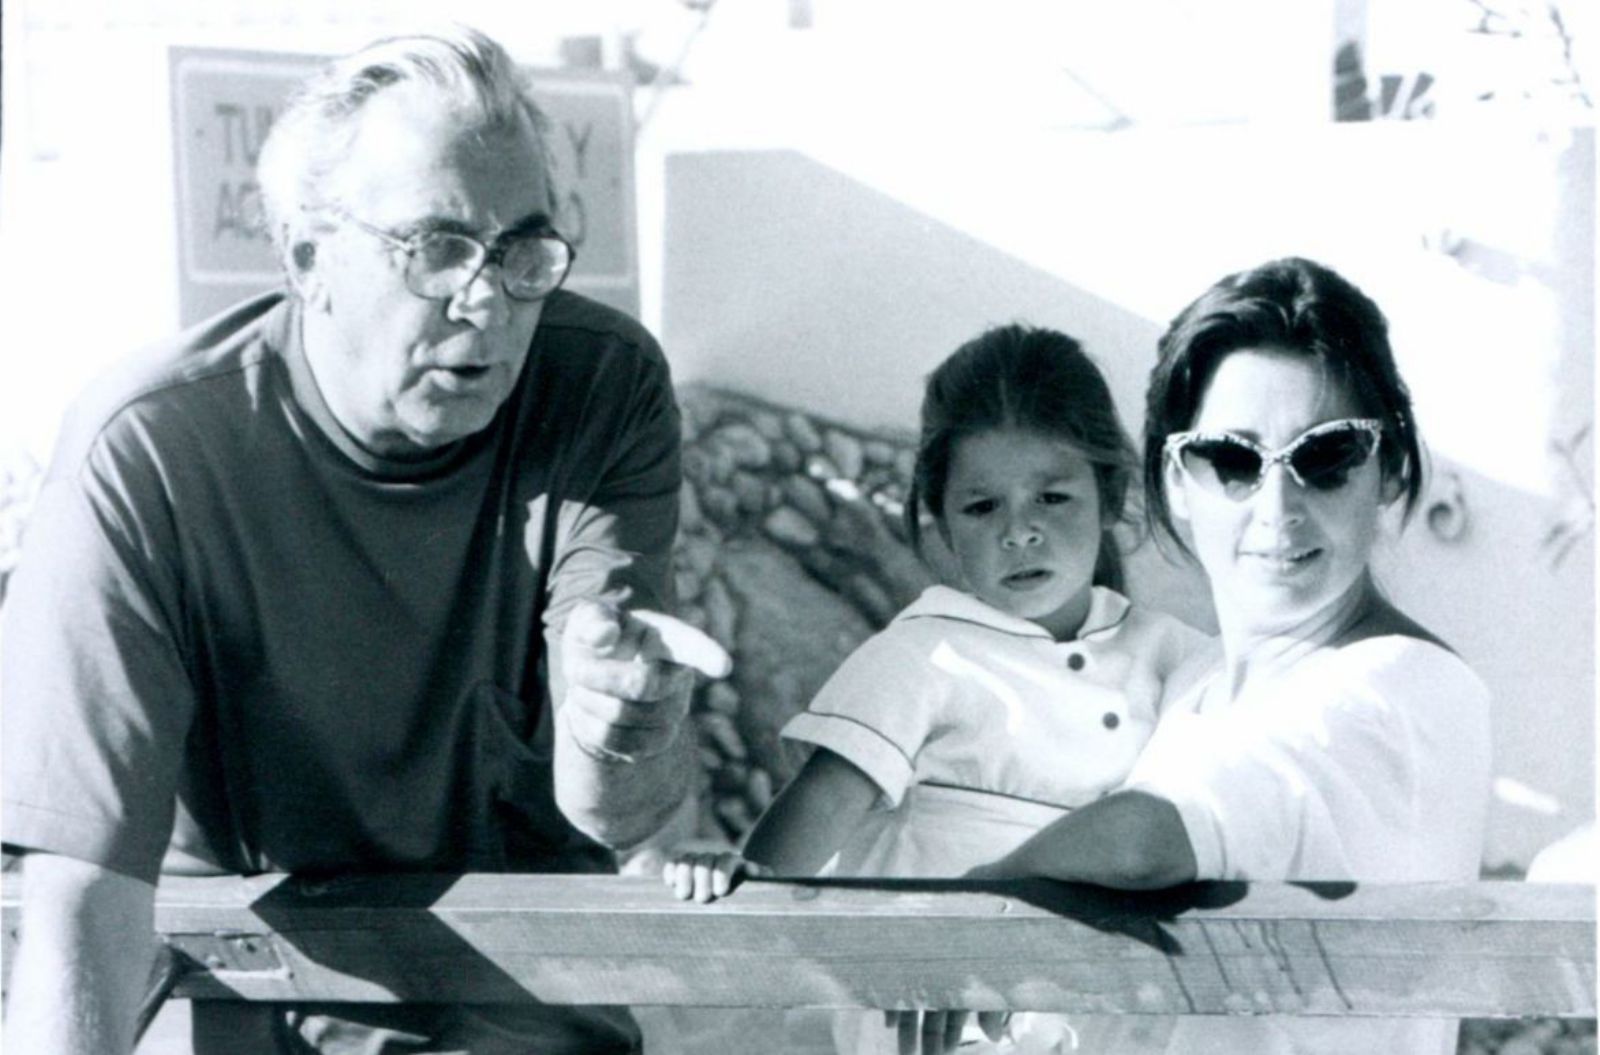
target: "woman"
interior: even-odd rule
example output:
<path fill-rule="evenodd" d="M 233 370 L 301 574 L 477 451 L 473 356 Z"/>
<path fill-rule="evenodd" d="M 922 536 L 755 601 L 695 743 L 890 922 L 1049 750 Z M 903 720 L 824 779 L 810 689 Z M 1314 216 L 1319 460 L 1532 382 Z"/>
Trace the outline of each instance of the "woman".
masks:
<path fill-rule="evenodd" d="M 1164 887 L 1194 879 L 1411 881 L 1476 879 L 1489 789 L 1488 693 L 1454 652 L 1385 599 L 1368 568 L 1383 514 L 1397 503 L 1409 514 L 1421 491 L 1421 453 L 1408 393 L 1395 367 L 1383 316 L 1372 301 L 1336 273 L 1308 261 L 1290 258 L 1225 278 L 1181 313 L 1161 341 L 1148 397 L 1144 463 L 1148 515 L 1154 530 L 1197 559 L 1208 578 L 1220 629 L 1218 647 L 1169 684 L 1159 727 L 1122 790 L 1062 818 L 980 873 L 984 878 L 1042 876 L 1128 888 Z M 1280 1052 L 1323 1051 L 1454 1052 L 1455 1023 L 1442 1021 L 1271 1017 L 1173 1019 L 1152 1032 L 1149 1019 L 1084 1021 L 1080 1050 Z M 945 1023 L 927 1022 L 926 1039 L 945 1034 Z"/>

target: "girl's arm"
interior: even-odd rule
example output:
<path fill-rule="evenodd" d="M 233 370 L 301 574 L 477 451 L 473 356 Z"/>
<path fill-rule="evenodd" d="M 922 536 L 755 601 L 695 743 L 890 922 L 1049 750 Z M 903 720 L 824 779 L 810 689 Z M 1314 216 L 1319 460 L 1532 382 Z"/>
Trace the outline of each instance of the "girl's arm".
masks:
<path fill-rule="evenodd" d="M 773 801 L 746 838 L 743 853 L 746 860 L 769 867 L 775 874 L 814 875 L 836 854 L 850 834 L 856 830 L 880 793 L 876 785 L 861 769 L 825 747 L 818 747 L 795 777 Z"/>
<path fill-rule="evenodd" d="M 683 854 L 664 868 L 663 879 L 679 898 L 705 902 L 727 895 L 739 874 L 815 875 L 837 853 L 879 796 L 878 787 L 863 771 L 834 752 L 819 746 L 801 769 L 765 811 L 746 839 L 743 854 Z"/>
<path fill-rule="evenodd" d="M 1191 881 L 1197 877 L 1197 861 L 1177 808 L 1165 799 L 1140 791 L 1120 791 L 1079 808 L 1047 826 L 1000 860 L 967 873 L 972 877 L 992 879 L 1031 876 L 1090 883 L 1121 889 L 1157 889 Z"/>

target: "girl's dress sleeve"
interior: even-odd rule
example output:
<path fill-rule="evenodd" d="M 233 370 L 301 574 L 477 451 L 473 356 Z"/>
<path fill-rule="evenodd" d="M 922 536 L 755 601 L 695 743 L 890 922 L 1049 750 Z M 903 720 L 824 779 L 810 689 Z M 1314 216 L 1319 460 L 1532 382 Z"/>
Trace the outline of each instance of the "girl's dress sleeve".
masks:
<path fill-rule="evenodd" d="M 914 647 L 903 630 L 893 626 L 863 643 L 826 682 L 806 710 L 795 717 L 782 729 L 782 737 L 825 747 L 855 765 L 877 784 L 890 808 L 899 806 L 914 777 L 916 758 L 931 731 L 940 693 L 928 660 Z"/>

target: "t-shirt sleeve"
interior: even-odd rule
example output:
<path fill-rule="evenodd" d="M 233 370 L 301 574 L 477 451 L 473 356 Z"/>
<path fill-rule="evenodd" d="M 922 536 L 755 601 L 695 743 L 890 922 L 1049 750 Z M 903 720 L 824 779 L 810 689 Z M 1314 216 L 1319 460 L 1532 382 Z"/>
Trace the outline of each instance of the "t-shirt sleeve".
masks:
<path fill-rule="evenodd" d="M 671 554 L 679 517 L 681 433 L 680 418 L 667 365 L 653 344 L 642 350 L 626 345 L 597 356 L 596 371 L 590 381 L 588 407 L 573 421 L 577 433 L 567 446 L 555 520 L 555 539 L 544 615 L 552 692 L 558 705 L 565 688 L 560 676 L 559 636 L 569 610 L 581 599 L 598 599 L 642 609 L 672 611 Z"/>
<path fill-rule="evenodd" d="M 916 756 L 928 739 L 934 724 L 939 697 L 936 684 L 930 679 L 929 662 L 911 643 L 897 638 L 893 628 L 864 642 L 826 682 L 806 710 L 789 721 L 780 735 L 830 749 L 863 771 L 879 787 L 889 807 L 898 807 L 914 777 Z"/>
<path fill-rule="evenodd" d="M 1401 836 L 1410 825 L 1427 736 L 1418 734 L 1417 718 L 1444 714 L 1438 701 L 1480 689 L 1462 663 L 1432 645 L 1421 645 L 1445 660 L 1418 668 L 1414 649 L 1401 662 L 1365 663 L 1353 655 L 1314 678 L 1304 677 L 1285 682 L 1282 695 L 1203 714 L 1184 711 L 1167 714 L 1124 785 L 1168 799 L 1179 810 L 1195 854 L 1198 876 L 1209 879 L 1349 878 L 1351 865 L 1344 839 Z"/>
<path fill-rule="evenodd" d="M 87 459 L 46 480 L 24 535 L 22 559 L 8 590 L 0 639 L 0 698 L 4 699 L 4 841 L 14 848 L 56 853 L 99 864 L 153 883 L 171 835 L 183 748 L 194 713 L 193 693 L 175 631 L 180 600 L 158 475 L 148 464 L 115 454 L 109 442 L 100 442 Z"/>

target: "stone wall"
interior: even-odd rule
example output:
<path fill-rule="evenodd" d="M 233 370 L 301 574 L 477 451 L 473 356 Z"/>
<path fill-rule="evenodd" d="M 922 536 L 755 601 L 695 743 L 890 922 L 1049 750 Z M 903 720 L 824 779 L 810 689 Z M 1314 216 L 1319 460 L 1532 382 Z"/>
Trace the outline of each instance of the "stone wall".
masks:
<path fill-rule="evenodd" d="M 699 837 L 739 839 L 803 760 L 804 751 L 778 741 L 781 725 L 803 708 L 846 656 L 933 581 L 949 559 L 933 539 L 928 566 L 910 550 L 902 518 L 914 459 L 913 435 L 865 431 L 717 388 L 685 385 L 679 392 L 685 436 L 682 526 L 674 562 L 681 615 L 723 643 L 735 657 L 734 673 L 726 681 L 699 685 L 691 708 L 700 739 Z"/>

